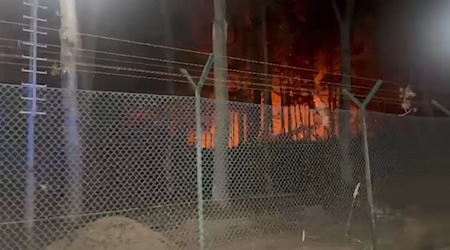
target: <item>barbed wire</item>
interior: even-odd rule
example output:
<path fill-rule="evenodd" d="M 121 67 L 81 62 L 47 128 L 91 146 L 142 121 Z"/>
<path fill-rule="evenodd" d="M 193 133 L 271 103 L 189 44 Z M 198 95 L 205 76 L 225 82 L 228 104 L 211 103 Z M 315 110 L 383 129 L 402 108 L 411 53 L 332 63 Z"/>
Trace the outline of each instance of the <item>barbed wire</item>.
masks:
<path fill-rule="evenodd" d="M 170 46 L 130 40 L 106 36 L 90 34 L 86 33 L 77 33 L 81 36 L 112 41 L 120 42 L 150 47 L 171 50 L 181 52 L 196 54 L 206 56 L 208 56 L 212 52 L 207 52 L 189 49 L 179 48 Z M 309 72 L 320 73 L 320 71 L 316 69 L 286 65 L 250 59 L 241 58 L 232 56 L 226 56 L 225 58 L 233 60 L 266 65 L 274 67 L 286 68 L 289 69 Z M 351 75 L 334 72 L 324 72 L 325 75 L 331 75 L 345 77 L 350 77 L 356 79 L 371 81 L 376 81 L 380 79 L 361 76 Z M 0 19 L 0 23 L 6 24 L 23 26 L 27 27 L 30 25 L 18 22 L 13 22 L 5 20 Z M 59 32 L 59 30 L 54 28 L 40 26 L 39 28 L 43 30 Z M 401 84 L 391 81 L 385 79 L 385 83 L 393 84 L 398 86 L 402 86 Z"/>
<path fill-rule="evenodd" d="M 132 44 L 150 46 L 157 48 L 170 49 L 177 51 L 193 53 L 199 52 L 200 51 L 189 50 L 154 44 L 139 42 L 130 40 L 83 33 L 79 33 L 80 36 L 84 36 L 121 42 L 132 43 Z M 254 74 L 262 76 L 268 76 L 274 78 L 282 78 L 290 80 L 317 83 L 325 83 L 329 85 L 340 86 L 340 83 L 325 81 L 318 81 L 316 80 L 298 77 L 292 77 L 280 75 L 268 74 L 241 70 L 229 69 L 227 70 L 245 74 Z M 125 70 L 142 73 L 150 73 L 166 75 L 171 73 L 144 70 L 133 68 L 128 68 L 95 64 L 96 65 L 80 64 L 80 66 L 101 67 L 105 69 Z M 185 62 L 170 61 L 162 59 L 134 56 L 123 54 L 109 52 L 110 55 L 132 57 L 139 59 L 152 60 L 157 60 L 166 63 L 180 63 L 186 65 Z M 273 84 L 229 80 L 228 82 L 240 84 L 247 84 L 249 83 L 255 86 L 275 89 L 274 88 Z M 284 91 L 293 91 L 295 90 L 310 91 L 313 89 L 309 89 L 300 87 L 283 86 Z M 303 70 L 311 72 L 319 72 L 318 70 L 312 69 L 293 67 L 286 65 L 275 65 L 278 66 Z M 257 63 L 264 63 L 259 61 L 233 57 L 226 57 L 231 59 Z M 3 20 L 0 20 L 0 22 L 23 26 L 28 26 L 27 24 L 11 22 Z M 244 76 L 244 78 L 255 79 L 266 81 L 271 81 L 272 79 Z M 79 50 L 94 53 L 102 53 L 102 51 L 81 49 Z M 59 30 L 47 27 L 40 27 L 44 30 L 57 31 Z M 99 58 L 94 57 L 94 59 L 114 61 L 118 63 L 118 60 Z M 357 86 L 354 85 L 353 88 L 365 89 L 369 90 L 369 87 Z M 349 76 L 355 78 L 369 80 L 377 80 L 370 78 L 363 78 L 356 76 Z M 189 63 L 188 66 L 203 67 L 203 65 Z M 171 76 L 182 77 L 181 75 L 175 74 L 171 74 Z M 209 55 L 209 53 L 201 52 L 202 55 Z M 335 74 L 333 75 L 346 76 L 341 74 Z M 57 45 L 49 45 L 55 47 L 60 47 Z M 198 72 L 201 70 L 193 70 L 189 70 Z M 330 72 L 324 72 L 324 74 L 330 74 Z M 53 54 L 57 54 L 57 52 L 53 52 Z M 8 40 L 13 41 L 13 38 Z M 135 63 L 130 61 L 129 61 L 129 63 Z M 208 80 L 212 80 L 209 77 Z M 383 99 L 389 99 L 384 97 Z"/>
<path fill-rule="evenodd" d="M 109 52 L 97 50 L 81 49 L 77 49 L 80 51 L 116 56 L 133 58 L 138 59 L 149 60 L 156 61 L 154 60 L 160 61 L 166 63 L 178 64 L 186 66 L 191 66 L 200 68 L 202 69 L 193 69 L 195 70 L 190 69 L 190 71 L 194 71 L 200 73 L 203 71 L 204 65 L 184 62 L 175 61 L 149 57 L 137 56 L 133 55 Z M 278 78 L 294 80 L 308 80 L 312 81 L 312 79 L 301 78 L 297 77 L 290 77 L 281 75 L 269 74 L 260 73 L 256 72 L 239 70 L 235 69 L 228 69 L 228 71 L 239 73 L 262 75 Z M 20 42 L 20 40 L 8 39 L 0 38 L 0 40 L 6 40 L 18 43 Z M 53 47 L 60 48 L 60 45 L 48 44 L 49 47 Z M 90 57 L 82 56 L 78 55 L 77 57 L 84 58 L 97 58 L 99 57 Z M 144 63 L 135 62 L 133 63 L 144 65 L 148 65 Z M 102 60 L 109 60 L 111 59 L 100 58 Z M 45 49 L 40 51 L 46 53 Z M 55 53 L 59 54 L 59 52 L 49 52 L 51 53 Z M 261 80 L 272 80 L 267 78 Z M 224 69 L 223 67 L 218 69 Z M 327 83 L 326 81 L 321 83 Z M 253 78 L 248 76 L 247 76 L 249 78 Z M 253 79 L 258 79 L 257 77 Z"/>
<path fill-rule="evenodd" d="M 166 63 L 179 64 L 185 66 L 201 67 L 202 68 L 205 66 L 201 64 L 190 63 L 188 62 L 183 62 L 156 58 L 141 56 L 132 55 L 119 53 L 105 51 L 97 50 L 84 49 L 78 48 L 77 51 L 88 52 L 97 54 L 101 54 L 113 56 L 126 57 L 130 58 L 146 60 L 163 62 Z M 48 44 L 47 42 L 47 47 L 51 47 L 60 48 L 60 45 L 52 44 Z M 17 42 L 21 42 L 21 40 L 17 40 L 5 38 L 0 38 L 0 40 L 7 40 Z M 39 50 L 42 51 L 49 51 L 47 50 Z M 58 51 L 53 53 L 58 53 L 59 55 Z"/>
<path fill-rule="evenodd" d="M 129 68 L 117 66 L 112 66 L 96 64 L 82 63 L 76 63 L 76 65 L 81 66 L 94 67 L 113 70 L 122 71 L 128 71 L 136 73 L 141 73 L 154 74 L 168 76 L 184 78 L 186 77 L 180 73 L 174 73 L 157 71 L 140 69 L 133 68 Z M 311 92 L 311 89 L 304 88 L 298 87 L 292 87 L 284 86 L 283 88 L 287 90 L 301 90 Z M 240 84 L 244 85 L 249 83 L 247 82 L 232 80 L 221 80 L 223 81 L 218 81 L 223 83 L 227 82 L 228 83 Z M 0 56 L 18 59 L 22 59 L 22 56 L 17 54 L 0 54 Z M 265 87 L 265 88 L 270 87 L 274 88 L 275 86 L 270 85 L 262 83 L 257 83 L 253 82 L 249 84 L 254 86 Z M 47 62 L 52 62 L 57 63 L 61 62 L 58 60 L 48 59 Z M 206 80 L 214 81 L 214 78 L 208 77 L 207 76 Z M 197 76 L 192 78 L 198 78 Z"/>
<path fill-rule="evenodd" d="M 77 72 L 95 74 L 106 75 L 111 76 L 131 78 L 153 80 L 168 82 L 173 82 L 187 84 L 191 85 L 187 80 L 163 78 L 159 77 L 138 75 L 126 74 L 88 70 L 79 69 Z M 276 93 L 285 94 L 297 94 L 301 95 L 307 93 L 311 93 L 313 89 L 300 88 L 277 88 L 277 86 L 273 86 L 272 91 Z M 402 103 L 400 99 L 383 97 L 379 97 L 375 96 L 373 99 L 373 103 L 380 103 L 400 105 Z M 268 91 L 265 85 L 263 89 L 259 84 L 254 86 L 247 86 L 243 87 L 235 86 L 229 87 L 229 89 L 253 90 L 264 91 Z M 16 63 L 6 62 L 0 61 L 0 64 L 4 64 L 24 67 L 28 65 L 24 63 Z M 184 75 L 171 74 L 167 74 L 167 72 L 152 72 L 158 74 L 165 76 L 173 76 L 184 77 Z M 213 87 L 215 86 L 213 78 L 208 78 L 204 85 Z M 367 96 L 359 94 L 354 94 L 355 97 L 363 99 Z M 41 66 L 40 68 L 50 69 L 54 68 L 51 66 Z M 413 101 L 414 104 L 426 104 L 423 102 Z M 192 77 L 195 79 L 199 79 L 199 77 Z M 343 96 L 342 92 L 340 95 Z"/>
<path fill-rule="evenodd" d="M 233 69 L 228 69 L 228 71 L 245 74 L 250 74 L 267 76 L 272 78 L 251 77 L 247 76 L 242 77 L 255 80 L 261 80 L 265 82 L 267 88 L 271 88 L 272 84 L 273 78 L 285 79 L 297 81 L 316 83 L 322 83 L 327 85 L 331 85 L 335 86 L 340 87 L 341 84 L 336 82 L 324 81 L 298 77 L 292 77 L 280 75 L 272 74 L 261 73 L 257 72 Z M 185 66 L 190 66 L 202 68 L 204 67 L 204 65 L 191 63 L 168 60 L 158 58 L 138 56 L 96 50 L 78 49 L 81 51 L 86 51 L 92 53 L 97 53 L 116 56 L 127 57 L 161 62 L 173 64 L 179 64 Z M 103 58 L 93 57 L 79 56 L 77 57 L 84 58 L 97 59 L 107 61 L 111 61 L 124 63 L 126 61 Z M 151 64 L 141 63 L 129 61 L 131 63 L 135 63 L 135 64 L 176 69 L 180 68 Z M 351 89 L 361 89 L 370 91 L 372 87 L 368 87 L 353 85 Z M 203 71 L 199 69 L 189 69 L 189 70 L 197 73 L 201 73 Z M 60 54 L 57 52 L 50 52 L 42 50 L 43 53 Z M 247 83 L 244 81 L 239 81 L 237 82 L 232 80 L 231 82 L 240 83 Z M 379 91 L 380 93 L 389 90 L 380 89 Z M 59 45 L 53 45 L 51 44 L 47 46 L 60 47 Z M 260 86 L 263 83 L 259 83 Z M 208 74 L 213 74 L 212 72 Z M 13 40 L 15 42 L 17 40 Z M 6 39 L 11 40 L 13 39 Z"/>
<path fill-rule="evenodd" d="M 180 68 L 175 67 L 171 67 L 166 65 L 158 64 L 144 63 L 140 62 L 123 60 L 115 59 L 104 58 L 96 56 L 89 56 L 77 55 L 77 58 L 94 59 L 97 61 L 101 61 L 118 63 L 133 64 L 151 67 L 157 67 L 170 69 L 174 69 L 175 70 Z M 60 52 L 51 51 L 47 50 L 41 50 L 38 52 L 51 55 L 60 56 Z M 0 45 L 0 49 L 1 48 L 13 49 L 21 51 L 25 49 L 23 48 L 11 46 Z M 196 72 L 200 73 L 203 71 L 201 70 L 195 70 Z M 194 71 L 191 68 L 190 71 Z M 1 41 L 3 39 L 1 38 L 0 38 Z"/>
<path fill-rule="evenodd" d="M 141 69 L 131 68 L 119 66 L 113 66 L 98 64 L 92 64 L 88 63 L 78 62 L 77 64 L 78 66 L 91 67 L 111 70 L 122 71 L 127 71 L 137 73 L 141 73 L 152 74 L 184 78 L 184 74 L 158 71 Z M 258 87 L 262 90 L 269 88 L 274 90 L 280 88 L 286 91 L 299 91 L 301 95 L 303 93 L 310 93 L 315 90 L 314 85 L 310 88 L 299 87 L 291 86 L 278 86 L 266 83 L 254 82 L 250 82 L 235 80 L 227 80 L 218 82 L 223 82 L 243 85 L 250 85 L 253 87 Z M 18 54 L 6 54 L 2 53 L 0 56 L 5 57 L 18 59 L 22 59 L 22 56 Z M 47 62 L 59 63 L 59 60 L 48 59 Z M 215 78 L 208 77 L 205 79 L 214 82 Z M 382 98 L 376 97 L 378 99 L 389 100 L 389 98 L 385 97 Z M 231 88 L 237 88 L 232 86 L 228 86 Z M 243 88 L 249 89 L 249 86 Z"/>
<path fill-rule="evenodd" d="M 266 91 L 269 86 L 271 90 L 278 91 L 283 90 L 286 94 L 287 92 L 299 94 L 310 93 L 316 89 L 312 88 L 307 88 L 288 86 L 277 86 L 265 84 L 263 83 L 247 82 L 231 80 L 226 81 L 221 81 L 224 82 L 238 84 L 246 85 L 251 84 L 253 87 L 246 86 L 241 89 L 252 89 Z M 181 74 L 166 72 L 145 70 L 141 69 L 131 68 L 112 66 L 97 64 L 78 63 L 76 64 L 80 66 L 95 67 L 112 70 L 125 71 L 131 71 L 137 73 L 142 73 L 162 75 L 183 78 L 185 77 Z M 400 102 L 396 98 L 380 97 L 375 96 L 373 100 L 387 101 L 392 100 Z M 21 55 L 13 54 L 0 54 L 3 57 L 8 57 L 12 58 L 21 59 Z M 122 76 L 135 77 L 135 75 L 115 74 L 117 76 Z M 159 80 L 163 80 L 160 78 L 148 77 L 148 79 Z M 238 86 L 229 86 L 231 90 L 235 88 L 240 89 Z M 359 95 L 355 94 L 356 97 L 360 97 L 364 98 L 364 95 Z M 49 62 L 59 62 L 59 60 L 49 60 Z M 206 79 L 214 82 L 214 78 L 208 78 Z M 167 81 L 177 81 L 179 80 L 174 79 L 173 79 Z M 99 73 L 107 73 L 105 72 L 96 72 Z M 258 87 L 260 88 L 255 88 L 255 86 Z M 213 85 L 213 83 L 209 85 Z"/>

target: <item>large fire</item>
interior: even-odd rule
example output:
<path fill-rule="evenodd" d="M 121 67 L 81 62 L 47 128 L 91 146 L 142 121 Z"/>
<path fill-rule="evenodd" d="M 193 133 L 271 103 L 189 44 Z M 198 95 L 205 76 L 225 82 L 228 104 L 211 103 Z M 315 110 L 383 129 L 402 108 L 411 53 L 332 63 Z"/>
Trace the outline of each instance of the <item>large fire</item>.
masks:
<path fill-rule="evenodd" d="M 272 121 L 266 121 L 263 96 L 261 92 L 261 101 L 258 112 L 253 108 L 246 111 L 245 104 L 229 111 L 229 132 L 228 147 L 233 148 L 250 140 L 265 141 L 281 137 L 288 140 L 307 140 L 314 141 L 326 139 L 339 134 L 339 114 L 333 111 L 339 109 L 340 91 L 338 87 L 332 89 L 323 81 L 327 73 L 326 63 L 319 57 L 317 65 L 318 69 L 310 83 L 308 89 L 302 89 L 301 98 L 292 101 L 292 93 L 286 91 L 286 84 L 298 84 L 284 80 L 288 77 L 281 74 L 272 76 L 271 114 L 268 118 Z M 150 120 L 164 126 L 168 125 L 159 121 L 165 117 L 158 108 L 142 108 L 128 113 L 128 119 L 134 127 Z M 202 116 L 202 148 L 213 148 L 216 129 L 214 118 L 213 114 Z M 240 85 L 229 85 L 231 89 L 246 98 L 254 93 L 247 88 L 253 84 L 246 80 L 242 80 L 240 75 L 232 72 L 228 75 L 231 82 L 238 82 Z M 353 132 L 359 132 L 357 108 L 353 105 L 350 112 L 351 116 L 350 121 Z M 193 128 L 187 135 L 187 142 L 193 146 L 196 142 L 196 132 Z M 177 133 L 177 125 L 172 124 L 171 133 Z M 269 134 L 263 134 L 266 126 L 270 127 Z M 309 98 L 310 101 L 305 101 L 302 97 Z M 287 76 L 291 78 L 301 78 L 296 76 Z"/>
<path fill-rule="evenodd" d="M 256 140 L 270 140 L 281 136 L 291 140 L 322 140 L 338 134 L 339 114 L 331 111 L 339 108 L 340 92 L 339 88 L 335 88 L 331 91 L 330 87 L 322 81 L 327 73 L 326 64 L 319 58 L 317 66 L 319 69 L 313 80 L 314 84 L 314 88 L 310 91 L 302 94 L 312 96 L 312 105 L 307 103 L 294 103 L 286 104 L 286 98 L 284 86 L 283 77 L 277 76 L 273 76 L 272 81 L 273 90 L 271 95 L 272 101 L 272 113 L 270 122 L 265 121 L 264 113 L 263 96 L 260 105 L 258 128 L 248 128 L 255 125 L 249 123 L 249 117 L 255 116 L 255 112 L 248 114 L 241 110 L 230 110 L 230 118 L 229 137 L 228 144 L 230 148 L 236 147 L 248 141 L 250 136 L 257 137 Z M 205 148 L 214 148 L 215 128 L 213 117 L 208 118 L 210 125 L 202 132 L 202 146 Z M 350 111 L 351 119 L 350 117 L 351 128 L 354 133 L 359 131 L 357 107 L 352 106 Z M 192 131 L 187 139 L 194 146 L 196 132 Z M 271 134 L 263 136 L 264 126 L 271 126 Z M 230 73 L 229 78 L 236 80 L 240 77 L 238 74 Z M 232 86 L 240 91 L 245 91 L 245 86 L 238 87 Z M 257 129 L 257 134 L 250 135 L 249 131 Z M 251 86 L 251 81 L 246 85 Z M 334 103 L 330 103 L 332 99 Z"/>

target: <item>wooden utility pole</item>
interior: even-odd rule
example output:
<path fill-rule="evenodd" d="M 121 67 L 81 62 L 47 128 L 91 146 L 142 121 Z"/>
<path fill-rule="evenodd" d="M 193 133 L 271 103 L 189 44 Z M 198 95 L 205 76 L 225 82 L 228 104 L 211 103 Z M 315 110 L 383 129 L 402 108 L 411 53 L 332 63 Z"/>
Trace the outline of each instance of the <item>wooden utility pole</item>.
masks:
<path fill-rule="evenodd" d="M 227 169 L 228 155 L 227 151 L 228 147 L 229 127 L 229 115 L 227 103 L 228 101 L 228 90 L 227 75 L 228 71 L 227 56 L 227 33 L 226 10 L 226 0 L 214 0 L 214 14 L 213 37 L 214 74 L 215 104 L 215 121 L 214 156 L 213 199 L 218 200 L 223 206 L 227 197 Z"/>

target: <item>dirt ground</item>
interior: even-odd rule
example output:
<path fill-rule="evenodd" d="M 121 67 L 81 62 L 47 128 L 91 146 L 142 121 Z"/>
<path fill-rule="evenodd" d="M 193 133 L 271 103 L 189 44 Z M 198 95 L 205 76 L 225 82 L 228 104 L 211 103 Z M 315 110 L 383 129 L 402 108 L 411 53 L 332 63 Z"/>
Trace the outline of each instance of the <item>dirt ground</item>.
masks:
<path fill-rule="evenodd" d="M 240 249 L 253 250 L 353 250 L 352 246 L 344 245 L 346 244 L 330 243 L 317 243 L 319 242 L 303 243 L 301 241 L 301 236 L 286 236 L 284 237 L 280 237 L 276 239 L 269 239 L 249 240 L 235 243 L 225 246 L 213 248 L 216 250 L 236 250 Z"/>
<path fill-rule="evenodd" d="M 217 250 L 356 250 L 367 250 L 371 249 L 370 231 L 368 222 L 352 222 L 349 238 L 344 236 L 345 223 L 339 222 L 323 224 L 311 224 L 305 228 L 305 235 L 296 224 L 290 230 L 282 231 L 277 217 L 272 222 L 267 218 L 250 218 L 220 219 L 207 219 L 204 224 L 206 249 Z M 46 250 L 151 250 L 199 249 L 198 238 L 198 220 L 189 220 L 171 231 L 157 232 L 143 225 L 125 217 L 106 217 L 93 222 L 62 239 L 55 242 L 46 248 Z M 450 212 L 438 214 L 418 213 L 412 215 L 400 214 L 394 216 L 384 215 L 377 219 L 378 250 L 420 250 L 424 249 L 437 250 L 450 250 Z M 315 208 L 316 217 L 325 217 L 324 211 Z"/>
<path fill-rule="evenodd" d="M 303 239 L 303 231 L 298 229 L 298 225 L 294 225 L 290 229 L 287 227 L 283 230 L 278 218 L 260 218 L 219 219 L 211 220 L 211 219 L 204 221 L 206 249 L 217 250 L 286 250 L 294 250 L 298 249 L 303 250 L 323 250 L 334 249 L 338 250 L 357 249 L 363 249 L 365 242 L 357 240 L 345 240 L 344 233 L 345 224 L 339 223 L 333 225 L 329 224 L 324 229 L 323 225 L 306 228 Z M 174 236 L 170 238 L 179 245 L 181 249 L 199 249 L 198 238 L 198 220 L 191 220 L 182 225 L 176 231 L 168 233 Z M 364 230 L 358 229 L 357 231 L 361 232 Z"/>
<path fill-rule="evenodd" d="M 123 217 L 106 217 L 91 223 L 67 236 L 66 238 L 56 241 L 46 248 L 46 250 L 170 250 L 179 249 L 176 245 L 170 242 L 163 235 L 148 228 L 143 225 L 138 223 L 133 220 Z"/>
<path fill-rule="evenodd" d="M 217 243 L 209 245 L 207 249 L 222 250 L 313 250 L 367 250 L 371 249 L 370 227 L 368 223 L 360 223 L 354 222 L 351 227 L 351 232 L 347 239 L 344 235 L 345 224 L 339 223 L 311 227 L 305 231 L 305 239 L 303 240 L 301 231 L 292 232 L 270 232 L 258 235 L 247 233 L 256 228 L 262 229 L 264 226 L 248 219 L 237 219 L 239 220 L 213 221 L 206 222 L 206 241 Z M 421 214 L 413 216 L 380 216 L 377 221 L 377 245 L 379 250 L 421 250 L 425 249 L 436 250 L 450 250 L 450 213 L 427 215 Z M 192 233 L 186 240 L 191 242 L 182 244 L 183 240 L 176 241 L 182 249 L 198 249 L 196 221 L 191 221 L 181 229 Z M 236 231 L 238 228 L 242 231 L 242 235 L 230 235 L 229 230 Z M 207 235 L 216 236 L 212 238 Z"/>
<path fill-rule="evenodd" d="M 450 250 L 450 216 L 446 215 L 438 215 L 426 218 L 421 218 L 407 219 L 404 223 L 394 222 L 386 222 L 380 221 L 378 224 L 378 230 L 377 245 L 379 250 Z M 309 235 L 303 243 L 301 233 L 291 233 L 269 236 L 267 235 L 257 239 L 248 239 L 240 241 L 236 241 L 231 244 L 216 247 L 211 249 L 224 250 L 251 250 L 255 249 L 268 250 L 365 250 L 371 250 L 371 242 L 369 238 L 358 238 L 355 234 L 345 241 L 343 234 L 339 237 L 329 235 L 334 229 L 328 228 L 328 232 L 324 232 L 321 236 L 320 232 L 316 231 L 317 235 Z"/>

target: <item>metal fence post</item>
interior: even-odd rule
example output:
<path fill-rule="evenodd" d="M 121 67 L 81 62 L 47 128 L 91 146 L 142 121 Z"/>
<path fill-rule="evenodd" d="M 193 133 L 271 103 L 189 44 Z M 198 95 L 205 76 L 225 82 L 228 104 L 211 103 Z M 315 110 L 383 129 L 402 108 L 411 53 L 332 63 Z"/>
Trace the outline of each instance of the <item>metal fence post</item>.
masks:
<path fill-rule="evenodd" d="M 205 81 L 213 63 L 213 57 L 214 56 L 210 55 L 203 70 L 202 74 L 198 82 L 196 84 L 186 69 L 180 69 L 181 73 L 185 76 L 192 85 L 195 91 L 195 103 L 196 125 L 196 142 L 197 182 L 198 209 L 199 231 L 199 244 L 201 250 L 205 249 L 204 238 L 204 224 L 203 201 L 203 186 L 202 159 L 202 136 L 201 113 L 201 91 Z"/>
<path fill-rule="evenodd" d="M 27 235 L 27 249 L 35 249 L 34 242 L 35 238 L 34 233 L 35 201 L 36 182 L 35 169 L 35 131 L 36 115 L 45 115 L 45 112 L 38 112 L 38 102 L 42 102 L 46 100 L 37 97 L 38 93 L 37 92 L 38 88 L 44 88 L 47 86 L 38 83 L 38 75 L 46 75 L 47 71 L 41 71 L 38 69 L 40 61 L 48 61 L 44 58 L 38 57 L 38 48 L 46 48 L 47 45 L 38 43 L 38 35 L 47 35 L 47 33 L 38 30 L 38 22 L 47 22 L 47 20 L 39 17 L 39 9 L 47 9 L 47 7 L 40 5 L 38 0 L 32 0 L 28 2 L 23 2 L 24 6 L 30 7 L 30 15 L 23 15 L 24 20 L 29 20 L 30 24 L 29 28 L 22 28 L 24 32 L 29 33 L 29 42 L 23 41 L 20 43 L 29 47 L 29 55 L 22 55 L 22 59 L 25 59 L 29 61 L 29 68 L 22 68 L 22 72 L 29 74 L 28 82 L 22 83 L 23 86 L 27 86 L 28 89 L 26 97 L 22 96 L 21 98 L 27 101 L 27 109 L 19 112 L 22 114 L 28 114 L 27 127 L 27 157 L 25 206 L 24 211 L 25 227 Z"/>
<path fill-rule="evenodd" d="M 435 100 L 434 99 L 431 101 L 432 105 L 433 105 L 444 113 L 448 116 L 450 117 L 450 110 L 449 110 L 443 106 Z"/>
<path fill-rule="evenodd" d="M 362 103 L 349 92 L 348 90 L 344 89 L 343 92 L 346 95 L 359 107 L 359 111 L 362 118 L 361 120 L 362 124 L 363 144 L 363 149 L 365 165 L 365 177 L 367 192 L 367 198 L 369 203 L 370 211 L 371 222 L 372 242 L 372 249 L 376 250 L 377 246 L 376 238 L 375 217 L 373 197 L 372 189 L 371 170 L 370 164 L 368 143 L 367 132 L 366 112 L 366 108 L 368 104 L 372 99 L 380 87 L 383 82 L 382 80 L 378 80 L 375 85 L 371 90 L 368 95 Z"/>

